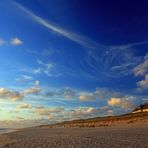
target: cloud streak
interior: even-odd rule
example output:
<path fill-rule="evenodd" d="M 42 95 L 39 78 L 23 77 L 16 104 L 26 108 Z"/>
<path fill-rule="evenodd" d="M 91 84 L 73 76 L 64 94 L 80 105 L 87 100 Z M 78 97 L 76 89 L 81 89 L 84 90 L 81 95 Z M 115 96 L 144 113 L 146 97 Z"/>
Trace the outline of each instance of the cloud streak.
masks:
<path fill-rule="evenodd" d="M 25 91 L 27 95 L 28 94 L 37 94 L 42 90 L 38 87 L 33 87 L 29 88 Z"/>
<path fill-rule="evenodd" d="M 4 45 L 5 43 L 5 41 L 4 40 L 0 38 L 0 46 Z"/>
<path fill-rule="evenodd" d="M 140 76 L 144 77 L 144 79 L 140 81 L 139 81 L 136 83 L 138 87 L 137 89 L 139 93 L 140 92 L 147 91 L 148 89 L 148 53 L 146 53 L 146 56 L 145 54 L 143 62 L 136 66 L 133 70 L 134 75 L 136 76 Z"/>
<path fill-rule="evenodd" d="M 16 2 L 12 3 L 20 10 L 25 13 L 28 18 L 47 29 L 70 40 L 86 48 L 85 52 L 86 56 L 86 58 L 82 60 L 85 65 L 87 64 L 87 67 L 90 69 L 88 73 L 83 65 L 82 69 L 79 69 L 81 75 L 88 79 L 98 80 L 98 74 L 106 76 L 104 77 L 109 77 L 114 78 L 123 77 L 129 75 L 133 73 L 133 69 L 140 61 L 140 57 L 135 56 L 131 49 L 148 43 L 148 41 L 138 42 L 131 43 L 123 45 L 105 45 L 98 43 L 94 41 L 88 37 L 74 33 L 63 28 L 37 15 L 20 4 Z M 39 68 L 34 70 L 34 74 L 39 74 L 43 72 L 47 75 L 51 77 L 52 76 L 59 76 L 63 75 L 63 73 L 69 74 L 68 71 L 61 70 L 60 75 L 54 74 L 57 73 L 57 67 L 51 67 L 47 69 L 46 70 L 47 64 L 45 68 L 45 65 L 43 70 Z M 76 77 L 77 75 L 73 69 L 68 70 L 71 71 L 70 74 L 75 74 Z M 44 52 L 48 55 L 49 53 Z M 52 69 L 53 73 L 51 71 Z"/>
<path fill-rule="evenodd" d="M 137 83 L 138 87 L 139 86 L 138 90 L 143 91 L 144 91 L 148 90 L 148 73 L 146 76 L 145 74 L 145 79 L 138 82 Z"/>
<path fill-rule="evenodd" d="M 16 81 L 20 83 L 24 83 L 33 79 L 31 76 L 26 75 L 22 75 L 21 77 L 16 79 Z"/>
<path fill-rule="evenodd" d="M 148 73 L 148 53 L 147 53 L 144 58 L 144 61 L 134 68 L 134 75 L 137 76 L 142 76 Z"/>
<path fill-rule="evenodd" d="M 20 109 L 32 109 L 32 105 L 30 104 L 25 103 L 23 104 L 17 105 L 17 107 L 15 108 Z"/>
<path fill-rule="evenodd" d="M 68 31 L 48 21 L 36 15 L 32 12 L 26 8 L 24 7 L 20 4 L 16 2 L 13 2 L 14 5 L 22 11 L 26 13 L 33 21 L 50 30 L 65 37 L 65 38 L 69 39 L 74 42 L 84 47 L 90 48 L 94 48 L 97 47 L 98 43 L 97 43 L 94 41 L 84 36 Z"/>

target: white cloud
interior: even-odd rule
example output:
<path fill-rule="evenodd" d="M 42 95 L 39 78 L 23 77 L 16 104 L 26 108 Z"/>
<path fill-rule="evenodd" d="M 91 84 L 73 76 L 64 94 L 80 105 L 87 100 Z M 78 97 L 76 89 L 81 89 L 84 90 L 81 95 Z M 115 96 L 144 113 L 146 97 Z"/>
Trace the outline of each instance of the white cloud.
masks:
<path fill-rule="evenodd" d="M 133 103 L 132 102 L 127 99 L 129 98 L 110 98 L 112 99 L 108 100 L 108 104 L 109 106 L 113 106 L 114 107 L 115 106 L 120 107 L 126 109 L 133 108 Z"/>
<path fill-rule="evenodd" d="M 97 88 L 95 92 L 94 93 L 95 98 L 103 99 L 106 100 L 112 97 L 117 97 L 121 96 L 121 93 L 117 91 L 112 90 L 107 88 Z"/>
<path fill-rule="evenodd" d="M 85 118 L 91 117 L 91 116 L 96 114 L 98 111 L 96 108 L 92 107 L 80 107 L 75 109 L 72 111 L 68 111 L 70 112 L 65 113 L 68 118 L 68 115 L 71 120 L 75 119 L 79 119 L 80 117 L 80 119 Z"/>
<path fill-rule="evenodd" d="M 39 68 L 31 70 L 33 71 L 33 74 L 38 74 L 42 73 L 42 72 L 41 68 Z"/>
<path fill-rule="evenodd" d="M 145 79 L 138 82 L 137 83 L 138 87 L 139 86 L 138 90 L 145 91 L 143 90 L 148 90 L 148 73 L 146 76 L 145 74 Z"/>
<path fill-rule="evenodd" d="M 64 88 L 62 94 L 63 92 L 63 96 L 67 99 L 71 99 L 75 97 L 76 95 L 76 91 L 75 90 L 68 87 L 66 88 Z"/>
<path fill-rule="evenodd" d="M 37 62 L 40 66 L 40 67 L 36 72 L 44 73 L 45 74 L 50 77 L 57 77 L 61 75 L 61 74 L 58 69 L 57 69 L 55 64 L 51 63 L 44 63 L 43 61 L 39 60 L 37 60 Z"/>
<path fill-rule="evenodd" d="M 16 45 L 20 45 L 24 42 L 22 40 L 16 37 L 14 38 L 12 38 L 10 43 L 13 45 L 18 46 Z"/>
<path fill-rule="evenodd" d="M 79 97 L 79 100 L 82 101 L 89 101 L 95 99 L 94 94 L 92 93 L 83 93 L 85 94 L 81 94 Z"/>
<path fill-rule="evenodd" d="M 16 109 L 32 109 L 32 105 L 30 104 L 25 103 L 23 104 L 18 105 L 17 104 Z"/>
<path fill-rule="evenodd" d="M 0 38 L 0 46 L 4 45 L 5 43 L 5 41 L 4 40 Z"/>
<path fill-rule="evenodd" d="M 147 53 L 144 58 L 143 62 L 139 64 L 139 65 L 135 67 L 133 71 L 135 76 L 144 76 L 144 79 L 140 81 L 137 82 L 138 89 L 137 87 L 138 92 L 142 92 L 148 90 L 148 53 Z"/>
<path fill-rule="evenodd" d="M 98 116 L 98 114 L 102 114 L 103 112 L 103 114 L 107 111 L 108 107 L 107 106 L 103 106 L 99 108 L 91 107 L 79 107 L 73 110 L 69 111 L 66 113 L 63 114 L 68 117 L 69 117 L 70 120 L 78 119 L 89 118 Z"/>
<path fill-rule="evenodd" d="M 109 116 L 113 116 L 114 112 L 113 110 L 108 110 L 106 115 Z"/>
<path fill-rule="evenodd" d="M 140 64 L 134 68 L 134 75 L 137 76 L 141 76 L 139 75 L 143 76 L 148 73 L 148 52 L 144 58 L 144 61 Z"/>
<path fill-rule="evenodd" d="M 37 106 L 39 107 L 35 107 L 34 113 L 35 113 L 42 116 L 50 116 L 50 115 L 55 113 L 59 113 L 63 111 L 64 111 L 64 109 L 60 107 L 54 108 L 46 108 L 42 106 Z"/>
<path fill-rule="evenodd" d="M 7 99 L 13 101 L 18 101 L 22 100 L 24 96 L 23 93 L 16 91 L 12 91 L 4 88 L 0 88 L 0 98 L 3 99 Z"/>
<path fill-rule="evenodd" d="M 89 115 L 97 112 L 97 109 L 96 109 L 92 107 L 87 107 L 89 108 L 80 108 L 76 109 L 71 113 L 75 116 L 86 115 L 90 114 Z"/>
<path fill-rule="evenodd" d="M 35 83 L 36 86 L 40 85 L 40 81 L 38 80 L 36 80 Z"/>
<path fill-rule="evenodd" d="M 120 92 L 105 88 L 95 88 L 97 89 L 93 92 L 80 92 L 79 100 L 80 99 L 82 101 L 87 101 L 91 100 L 100 99 L 107 100 L 112 97 L 121 97 L 122 95 Z"/>
<path fill-rule="evenodd" d="M 52 68 L 55 66 L 51 63 L 44 63 L 43 61 L 39 60 L 38 59 L 37 63 L 44 66 L 45 67 L 47 71 Z"/>
<path fill-rule="evenodd" d="M 28 94 L 37 94 L 42 90 L 38 87 L 30 87 L 32 88 L 28 88 L 25 92 Z"/>
<path fill-rule="evenodd" d="M 35 87 L 39 87 L 40 83 L 40 81 L 38 80 L 33 81 L 35 82 L 30 82 L 29 84 Z"/>
<path fill-rule="evenodd" d="M 16 81 L 20 83 L 24 83 L 33 79 L 31 76 L 26 75 L 22 75 L 21 77 L 16 79 Z"/>

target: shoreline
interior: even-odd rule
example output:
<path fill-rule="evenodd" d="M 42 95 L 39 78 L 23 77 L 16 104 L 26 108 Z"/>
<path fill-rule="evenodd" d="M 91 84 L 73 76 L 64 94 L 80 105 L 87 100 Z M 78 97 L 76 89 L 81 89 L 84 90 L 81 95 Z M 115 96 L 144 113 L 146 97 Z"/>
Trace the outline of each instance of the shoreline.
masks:
<path fill-rule="evenodd" d="M 0 131 L 0 135 L 3 134 L 14 132 L 19 130 L 17 129 L 1 129 Z"/>

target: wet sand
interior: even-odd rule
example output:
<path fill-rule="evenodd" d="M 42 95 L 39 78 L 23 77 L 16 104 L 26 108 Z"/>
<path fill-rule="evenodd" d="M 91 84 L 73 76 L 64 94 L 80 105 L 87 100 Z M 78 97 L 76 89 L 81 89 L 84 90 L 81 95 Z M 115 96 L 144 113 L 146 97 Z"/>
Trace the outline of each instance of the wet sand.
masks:
<path fill-rule="evenodd" d="M 38 128 L 40 127 L 33 128 L 23 129 L 19 131 L 0 135 L 0 147 L 3 148 L 148 148 L 148 125 L 147 123 L 144 123 L 140 124 L 131 124 L 115 126 L 106 127 L 94 128 Z"/>

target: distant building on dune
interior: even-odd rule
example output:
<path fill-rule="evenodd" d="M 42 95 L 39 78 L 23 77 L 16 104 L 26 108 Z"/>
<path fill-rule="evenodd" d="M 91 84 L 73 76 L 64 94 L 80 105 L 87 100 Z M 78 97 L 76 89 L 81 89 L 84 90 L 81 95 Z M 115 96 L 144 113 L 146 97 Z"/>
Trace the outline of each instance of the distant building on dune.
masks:
<path fill-rule="evenodd" d="M 133 110 L 132 113 L 137 113 L 144 112 L 148 112 L 148 103 L 144 103 L 146 104 L 141 105 Z"/>

